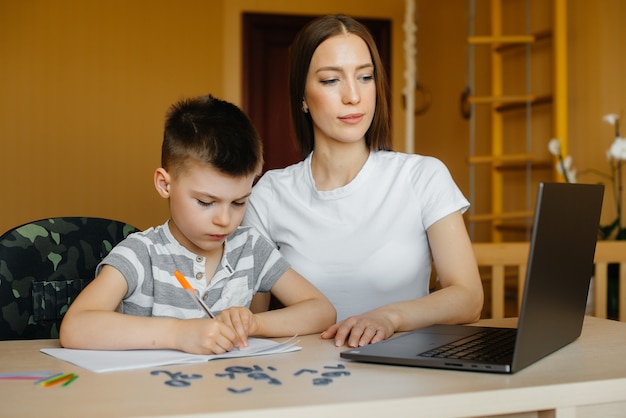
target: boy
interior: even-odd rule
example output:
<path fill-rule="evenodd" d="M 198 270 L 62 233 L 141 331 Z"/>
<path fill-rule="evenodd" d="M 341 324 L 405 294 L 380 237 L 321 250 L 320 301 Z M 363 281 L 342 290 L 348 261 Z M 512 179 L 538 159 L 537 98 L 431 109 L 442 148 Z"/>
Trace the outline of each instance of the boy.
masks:
<path fill-rule="evenodd" d="M 60 331 L 60 342 L 63 347 L 89 349 L 175 349 L 192 353 L 222 353 L 237 347 L 246 347 L 248 335 L 274 337 L 321 332 L 335 322 L 336 310 L 323 295 L 284 261 L 277 250 L 254 229 L 240 226 L 254 179 L 260 172 L 263 163 L 261 142 L 249 119 L 236 105 L 208 96 L 178 102 L 169 109 L 165 125 L 161 165 L 154 173 L 154 184 L 159 195 L 169 201 L 170 218 L 165 224 L 130 236 L 113 249 L 97 267 L 95 279 L 81 292 L 64 317 Z M 248 309 L 254 293 L 271 291 L 286 307 L 282 309 L 255 314 Z M 216 319 L 207 318 L 173 276 L 175 270 L 181 271 L 215 315 Z"/>

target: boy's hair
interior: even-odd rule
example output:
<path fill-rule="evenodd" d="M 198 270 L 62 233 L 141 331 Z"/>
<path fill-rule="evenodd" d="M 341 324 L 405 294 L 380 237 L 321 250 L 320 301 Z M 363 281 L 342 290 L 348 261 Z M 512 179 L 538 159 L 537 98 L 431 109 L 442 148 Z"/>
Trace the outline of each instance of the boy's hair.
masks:
<path fill-rule="evenodd" d="M 367 44 L 374 66 L 374 79 L 376 87 L 376 108 L 372 123 L 365 135 L 366 145 L 373 150 L 391 150 L 390 130 L 389 90 L 387 78 L 384 69 L 376 44 L 370 32 L 363 24 L 348 16 L 340 14 L 319 17 L 308 23 L 296 36 L 290 48 L 289 88 L 290 94 L 290 113 L 298 144 L 303 158 L 307 157 L 314 148 L 313 124 L 310 113 L 303 113 L 302 107 L 307 77 L 312 56 L 320 44 L 331 37 L 349 33 L 360 37 Z"/>
<path fill-rule="evenodd" d="M 218 99 L 210 95 L 181 100 L 170 107 L 166 116 L 161 161 L 162 167 L 176 175 L 190 158 L 210 165 L 227 175 L 236 176 L 259 175 L 263 164 L 262 142 L 250 119 L 234 104 Z"/>

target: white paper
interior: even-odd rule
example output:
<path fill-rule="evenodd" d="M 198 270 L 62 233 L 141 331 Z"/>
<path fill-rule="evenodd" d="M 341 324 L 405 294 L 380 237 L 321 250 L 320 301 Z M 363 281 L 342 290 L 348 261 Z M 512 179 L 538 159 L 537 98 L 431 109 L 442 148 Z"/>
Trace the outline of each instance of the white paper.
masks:
<path fill-rule="evenodd" d="M 284 353 L 300 350 L 294 337 L 282 343 L 269 340 L 256 338 L 248 338 L 249 346 L 243 349 L 237 349 L 221 354 L 205 355 L 191 354 L 174 350 L 87 350 L 60 348 L 42 348 L 40 351 L 51 356 L 97 373 L 155 367 L 176 364 L 187 364 L 205 362 L 215 359 L 245 357 Z"/>

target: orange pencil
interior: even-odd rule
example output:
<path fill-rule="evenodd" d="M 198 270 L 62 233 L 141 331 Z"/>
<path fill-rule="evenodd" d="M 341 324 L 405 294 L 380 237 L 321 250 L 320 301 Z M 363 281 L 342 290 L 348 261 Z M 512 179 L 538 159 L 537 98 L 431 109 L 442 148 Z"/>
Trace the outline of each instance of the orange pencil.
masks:
<path fill-rule="evenodd" d="M 53 379 L 49 379 L 43 382 L 41 386 L 47 387 L 67 382 L 73 380 L 75 376 L 78 377 L 72 373 L 67 373 Z"/>
<path fill-rule="evenodd" d="M 174 274 L 181 285 L 187 292 L 201 309 L 211 318 L 215 319 L 214 315 L 206 305 L 198 296 L 195 290 L 187 281 L 180 271 L 176 270 L 175 269 Z"/>
<path fill-rule="evenodd" d="M 78 375 L 72 375 L 74 376 L 70 379 L 66 381 L 61 385 L 64 387 L 65 387 L 72 383 L 72 382 L 78 378 Z"/>

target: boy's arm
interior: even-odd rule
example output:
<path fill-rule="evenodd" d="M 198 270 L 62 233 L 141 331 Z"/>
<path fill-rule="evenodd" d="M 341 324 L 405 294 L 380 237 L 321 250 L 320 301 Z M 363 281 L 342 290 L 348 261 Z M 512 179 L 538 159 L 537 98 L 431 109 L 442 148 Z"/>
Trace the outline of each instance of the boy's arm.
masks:
<path fill-rule="evenodd" d="M 128 290 L 126 281 L 120 271 L 106 264 L 96 278 L 82 291 L 71 305 L 63 320 L 60 330 L 60 342 L 63 347 L 86 349 L 120 350 L 125 349 L 176 349 L 193 353 L 221 353 L 231 350 L 237 340 L 237 335 L 233 330 L 217 321 L 205 319 L 191 319 L 185 320 L 160 317 L 146 317 L 123 314 L 115 311 Z"/>
<path fill-rule="evenodd" d="M 291 336 L 297 334 L 301 335 L 321 332 L 336 322 L 336 311 L 332 304 L 321 292 L 302 276 L 293 269 L 289 269 L 281 276 L 271 289 L 272 294 L 286 307 L 280 309 L 272 310 L 256 314 L 258 321 L 258 328 L 253 334 L 268 337 Z"/>

